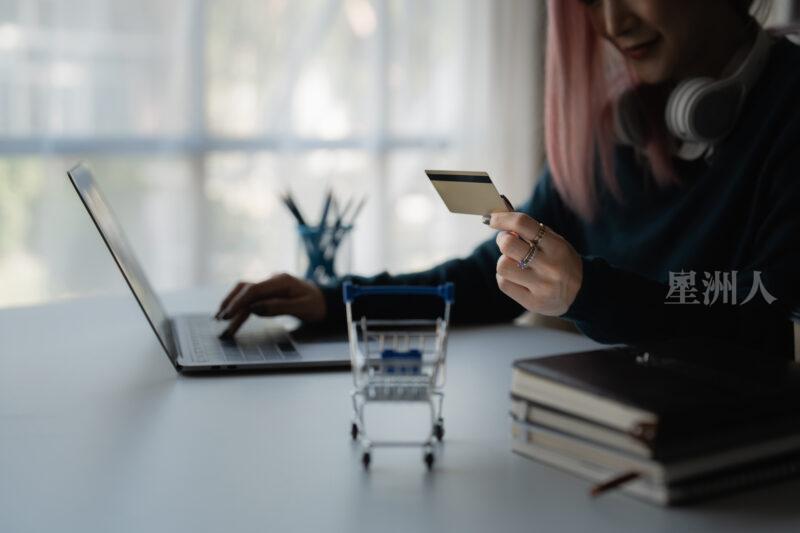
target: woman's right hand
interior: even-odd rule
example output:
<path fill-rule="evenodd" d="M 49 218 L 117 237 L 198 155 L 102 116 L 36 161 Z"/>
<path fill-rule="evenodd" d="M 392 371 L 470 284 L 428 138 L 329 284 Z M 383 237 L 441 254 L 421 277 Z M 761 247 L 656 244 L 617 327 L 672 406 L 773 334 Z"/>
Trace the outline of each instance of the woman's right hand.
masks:
<path fill-rule="evenodd" d="M 321 289 L 317 285 L 282 272 L 258 283 L 239 282 L 223 300 L 215 317 L 219 320 L 230 320 L 228 327 L 220 336 L 224 338 L 233 336 L 252 313 L 261 316 L 291 315 L 307 322 L 315 322 L 323 320 L 326 315 L 326 303 Z"/>

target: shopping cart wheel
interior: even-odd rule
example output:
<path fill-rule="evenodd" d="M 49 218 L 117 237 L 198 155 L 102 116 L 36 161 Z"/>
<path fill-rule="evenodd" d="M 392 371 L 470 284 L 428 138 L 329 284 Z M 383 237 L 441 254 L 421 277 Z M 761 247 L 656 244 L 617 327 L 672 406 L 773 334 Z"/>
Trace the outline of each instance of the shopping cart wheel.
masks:
<path fill-rule="evenodd" d="M 365 469 L 368 469 L 370 464 L 371 458 L 370 453 L 368 452 L 364 452 L 362 456 L 362 462 Z"/>
<path fill-rule="evenodd" d="M 352 423 L 351 426 L 351 430 L 350 432 L 353 440 L 356 440 L 358 436 L 359 432 L 359 431 L 358 427 L 356 423 Z"/>
<path fill-rule="evenodd" d="M 433 466 L 434 462 L 434 456 L 432 452 L 426 452 L 424 456 L 424 461 L 429 471 L 430 470 L 431 470 Z"/>
<path fill-rule="evenodd" d="M 442 441 L 444 436 L 444 429 L 443 424 L 444 423 L 440 422 L 434 426 L 434 434 L 438 441 Z"/>

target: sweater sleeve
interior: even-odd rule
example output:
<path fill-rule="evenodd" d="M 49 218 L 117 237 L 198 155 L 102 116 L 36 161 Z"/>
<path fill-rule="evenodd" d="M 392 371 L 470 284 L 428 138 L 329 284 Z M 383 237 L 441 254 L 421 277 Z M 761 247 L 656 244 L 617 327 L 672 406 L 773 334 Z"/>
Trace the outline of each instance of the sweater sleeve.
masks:
<path fill-rule="evenodd" d="M 494 237 L 477 246 L 472 253 L 465 257 L 452 259 L 424 271 L 400 274 L 392 274 L 385 272 L 369 277 L 350 275 L 333 284 L 321 287 L 325 298 L 327 311 L 324 323 L 319 327 L 336 328 L 345 324 L 345 311 L 342 294 L 342 283 L 346 280 L 363 285 L 435 285 L 453 281 L 455 288 L 455 302 L 451 312 L 451 321 L 455 324 L 493 323 L 511 321 L 523 312 L 524 308 L 499 290 L 496 281 L 496 264 L 501 254 Z M 563 234 L 561 228 L 571 224 L 570 213 L 564 205 L 553 185 L 549 170 L 545 168 L 538 180 L 531 199 L 517 209 L 545 223 Z M 410 299 L 385 297 L 380 300 L 368 298 L 358 302 L 356 316 L 365 315 L 376 318 L 384 317 L 434 316 L 441 307 L 440 300 L 417 297 Z"/>
<path fill-rule="evenodd" d="M 573 303 L 562 317 L 572 320 L 581 331 L 594 340 L 605 343 L 631 343 L 657 341 L 670 338 L 699 336 L 732 340 L 766 353 L 787 357 L 794 351 L 790 316 L 800 303 L 800 193 L 800 157 L 794 156 L 781 167 L 769 193 L 767 203 L 771 207 L 754 234 L 752 258 L 741 270 L 718 274 L 720 282 L 727 275 L 731 285 L 714 284 L 715 272 L 684 273 L 672 273 L 670 283 L 662 283 L 616 267 L 599 256 L 583 256 L 583 283 Z M 684 290 L 680 290 L 682 276 Z"/>

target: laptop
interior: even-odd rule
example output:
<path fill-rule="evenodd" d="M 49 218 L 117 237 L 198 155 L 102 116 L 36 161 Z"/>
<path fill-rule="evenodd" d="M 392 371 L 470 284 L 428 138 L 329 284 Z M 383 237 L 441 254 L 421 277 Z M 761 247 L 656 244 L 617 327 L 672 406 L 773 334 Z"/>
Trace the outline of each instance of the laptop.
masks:
<path fill-rule="evenodd" d="M 167 356 L 178 372 L 220 372 L 265 369 L 269 370 L 298 369 L 318 370 L 350 367 L 349 354 L 339 346 L 330 350 L 311 350 L 306 354 L 301 354 L 286 327 L 274 318 L 248 321 L 233 339 L 222 340 L 218 337 L 227 324 L 217 321 L 209 314 L 189 314 L 170 317 L 159 300 L 98 186 L 89 167 L 80 163 L 67 172 L 69 178 Z"/>

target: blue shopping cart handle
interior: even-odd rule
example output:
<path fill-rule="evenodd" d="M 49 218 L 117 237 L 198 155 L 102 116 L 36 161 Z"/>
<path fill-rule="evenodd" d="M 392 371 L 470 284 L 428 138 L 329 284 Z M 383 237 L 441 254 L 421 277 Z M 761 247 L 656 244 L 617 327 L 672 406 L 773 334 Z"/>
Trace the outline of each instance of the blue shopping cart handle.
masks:
<path fill-rule="evenodd" d="M 348 281 L 343 284 L 343 294 L 345 303 L 350 303 L 361 296 L 370 295 L 429 295 L 441 297 L 446 303 L 451 304 L 454 302 L 454 284 L 450 282 L 436 286 L 394 285 L 384 285 L 366 286 L 356 285 Z"/>

